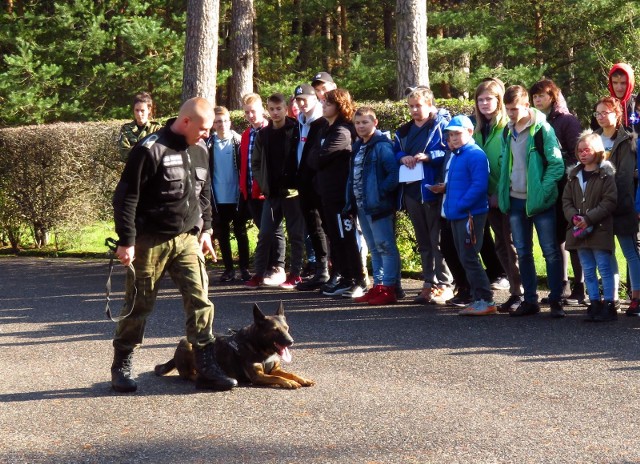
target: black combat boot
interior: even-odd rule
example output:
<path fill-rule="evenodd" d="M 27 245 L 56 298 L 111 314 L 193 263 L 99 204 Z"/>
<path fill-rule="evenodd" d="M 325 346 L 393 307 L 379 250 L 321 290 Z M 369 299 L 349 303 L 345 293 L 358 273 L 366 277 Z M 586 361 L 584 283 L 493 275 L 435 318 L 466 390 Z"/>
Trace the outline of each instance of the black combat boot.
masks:
<path fill-rule="evenodd" d="M 594 321 L 599 322 L 606 322 L 613 321 L 617 320 L 617 309 L 613 301 L 605 301 L 601 303 L 601 309 L 595 316 Z"/>
<path fill-rule="evenodd" d="M 114 360 L 111 368 L 112 386 L 113 390 L 124 393 L 135 392 L 137 389 L 137 384 L 133 378 L 133 364 L 132 366 L 133 351 L 116 350 L 114 352 Z"/>
<path fill-rule="evenodd" d="M 237 386 L 237 380 L 227 376 L 217 363 L 214 353 L 214 344 L 210 343 L 202 348 L 196 348 L 194 345 L 195 365 L 197 373 L 196 384 L 196 389 L 209 389 L 219 391 L 227 391 Z"/>

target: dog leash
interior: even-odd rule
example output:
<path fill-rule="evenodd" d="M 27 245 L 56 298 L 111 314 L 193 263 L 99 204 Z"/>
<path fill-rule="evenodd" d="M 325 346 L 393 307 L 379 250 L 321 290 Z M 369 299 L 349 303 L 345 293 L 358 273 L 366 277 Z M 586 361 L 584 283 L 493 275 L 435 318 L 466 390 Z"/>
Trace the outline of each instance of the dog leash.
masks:
<path fill-rule="evenodd" d="M 132 314 L 134 307 L 137 294 L 137 288 L 135 284 L 135 270 L 131 262 L 128 266 L 128 272 L 132 273 L 133 281 L 133 295 L 132 304 L 129 312 L 125 315 L 113 317 L 109 303 L 111 300 L 110 296 L 111 292 L 111 278 L 114 267 L 114 260 L 116 256 L 115 254 L 117 247 L 117 241 L 110 237 L 105 240 L 105 245 L 110 249 L 111 253 L 109 265 L 108 277 L 105 288 L 106 292 L 106 306 L 105 311 L 107 318 L 116 323 L 123 320 Z"/>

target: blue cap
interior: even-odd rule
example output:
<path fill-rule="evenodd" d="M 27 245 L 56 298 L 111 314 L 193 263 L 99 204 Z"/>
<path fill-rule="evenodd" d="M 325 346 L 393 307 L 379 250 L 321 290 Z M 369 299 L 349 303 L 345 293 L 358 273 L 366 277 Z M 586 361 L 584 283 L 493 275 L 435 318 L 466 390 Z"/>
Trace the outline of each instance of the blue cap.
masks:
<path fill-rule="evenodd" d="M 474 130 L 473 124 L 469 118 L 465 115 L 458 115 L 453 117 L 448 124 L 444 130 L 446 131 L 450 131 L 463 132 L 468 129 Z"/>

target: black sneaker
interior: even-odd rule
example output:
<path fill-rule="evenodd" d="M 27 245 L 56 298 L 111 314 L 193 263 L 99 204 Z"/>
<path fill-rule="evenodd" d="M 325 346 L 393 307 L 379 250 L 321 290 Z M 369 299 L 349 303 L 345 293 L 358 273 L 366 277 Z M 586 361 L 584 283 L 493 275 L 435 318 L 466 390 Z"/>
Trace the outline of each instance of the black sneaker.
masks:
<path fill-rule="evenodd" d="M 343 292 L 341 296 L 344 298 L 354 298 L 352 299 L 358 298 L 364 295 L 367 291 L 367 286 L 366 282 L 362 281 L 363 282 L 356 283 L 350 287 L 347 291 Z"/>
<path fill-rule="evenodd" d="M 454 297 L 446 301 L 446 304 L 450 306 L 461 307 L 465 307 L 473 303 L 473 298 L 468 293 L 464 292 L 458 292 Z"/>
<path fill-rule="evenodd" d="M 540 307 L 537 303 L 533 303 L 522 301 L 520 305 L 516 308 L 511 310 L 509 313 L 510 316 L 517 317 L 532 315 L 534 315 L 540 312 Z"/>
<path fill-rule="evenodd" d="M 296 285 L 296 289 L 300 291 L 307 291 L 316 290 L 321 287 L 328 282 L 330 278 L 327 272 L 320 272 L 310 279 L 304 280 Z"/>
<path fill-rule="evenodd" d="M 347 279 L 343 279 L 335 286 L 322 291 L 322 294 L 328 296 L 340 296 L 344 293 L 350 290 L 354 284 L 353 281 Z"/>
<path fill-rule="evenodd" d="M 236 277 L 235 273 L 236 272 L 232 269 L 228 270 L 225 270 L 222 274 L 219 279 L 220 282 L 223 283 L 234 281 Z"/>
<path fill-rule="evenodd" d="M 567 315 L 566 314 L 560 301 L 551 301 L 550 304 L 550 314 L 551 318 L 563 318 Z"/>
<path fill-rule="evenodd" d="M 512 310 L 516 309 L 523 301 L 523 297 L 518 295 L 511 295 L 507 301 L 497 307 L 499 313 L 508 313 Z"/>
<path fill-rule="evenodd" d="M 320 287 L 320 293 L 323 293 L 325 291 L 329 291 L 331 290 L 339 284 L 341 280 L 341 276 L 337 273 L 333 275 L 321 286 Z"/>
<path fill-rule="evenodd" d="M 570 295 L 564 299 L 564 304 L 572 306 L 585 305 L 586 303 L 585 299 L 586 299 L 584 284 L 585 283 L 579 282 L 575 283 Z"/>
<path fill-rule="evenodd" d="M 241 277 L 242 281 L 246 281 L 244 282 L 251 280 L 252 276 L 248 269 L 244 268 L 242 269 L 241 270 Z"/>

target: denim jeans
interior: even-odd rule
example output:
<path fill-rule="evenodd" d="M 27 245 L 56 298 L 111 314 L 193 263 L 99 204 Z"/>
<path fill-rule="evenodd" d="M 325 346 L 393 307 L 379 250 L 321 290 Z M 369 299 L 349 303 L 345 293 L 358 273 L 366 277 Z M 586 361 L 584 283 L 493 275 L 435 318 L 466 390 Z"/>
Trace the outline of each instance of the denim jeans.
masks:
<path fill-rule="evenodd" d="M 611 264 L 613 254 L 607 250 L 589 249 L 578 249 L 578 253 L 584 274 L 585 283 L 590 301 L 600 301 L 600 293 L 598 279 L 596 272 L 596 266 L 602 279 L 603 291 L 605 301 L 614 301 L 614 276 Z"/>
<path fill-rule="evenodd" d="M 373 278 L 374 284 L 381 284 L 387 286 L 396 286 L 400 278 L 400 258 L 394 231 L 394 215 L 392 214 L 373 220 L 371 216 L 365 214 L 362 210 L 358 210 L 358 220 L 370 252 L 373 272 Z"/>
<path fill-rule="evenodd" d="M 475 301 L 482 300 L 489 302 L 493 302 L 493 294 L 487 274 L 480 261 L 479 253 L 482 247 L 485 226 L 487 218 L 487 213 L 483 214 L 473 215 L 473 220 L 476 240 L 475 246 L 470 241 L 470 237 L 467 231 L 467 225 L 468 219 L 456 220 L 450 221 L 455 246 L 458 257 L 465 271 L 467 279 L 469 283 L 472 296 Z"/>
<path fill-rule="evenodd" d="M 640 256 L 636 244 L 636 240 L 634 235 L 616 235 L 617 239 L 627 263 L 629 272 L 631 287 L 632 292 L 640 290 Z M 611 265 L 613 274 L 618 275 L 619 273 L 617 261 L 613 252 L 611 255 Z"/>
<path fill-rule="evenodd" d="M 556 226 L 555 205 L 544 211 L 533 216 L 529 217 L 526 211 L 526 200 L 510 197 L 511 206 L 509 216 L 513 241 L 517 252 L 519 266 L 524 292 L 524 300 L 530 303 L 538 302 L 537 287 L 537 278 L 533 253 L 533 226 L 535 225 L 539 243 L 546 263 L 547 280 L 550 291 L 549 301 L 560 301 L 563 287 L 562 274 L 562 260 L 556 236 Z"/>

